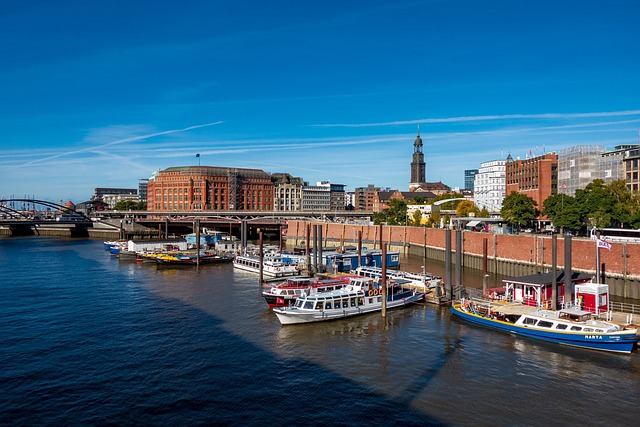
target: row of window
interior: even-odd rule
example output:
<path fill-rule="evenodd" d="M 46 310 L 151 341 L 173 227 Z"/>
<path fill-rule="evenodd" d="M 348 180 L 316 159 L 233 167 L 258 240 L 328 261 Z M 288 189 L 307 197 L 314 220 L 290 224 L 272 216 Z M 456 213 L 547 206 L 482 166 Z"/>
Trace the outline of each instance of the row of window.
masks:
<path fill-rule="evenodd" d="M 360 297 L 345 298 L 337 300 L 328 299 L 326 300 L 310 300 L 298 299 L 295 306 L 299 308 L 321 310 L 342 309 L 351 307 L 353 308 L 364 305 L 364 297 L 358 296 Z M 374 301 L 381 302 L 383 297 L 378 296 L 376 297 L 368 297 L 369 303 L 371 305 Z"/>
<path fill-rule="evenodd" d="M 561 323 L 557 323 L 559 324 L 555 324 L 555 329 L 560 330 L 567 330 L 579 332 L 604 332 L 603 329 L 592 328 L 573 325 L 569 328 L 569 325 Z M 531 326 L 535 326 L 545 328 L 553 328 L 554 322 L 544 320 L 540 320 L 533 318 L 527 317 L 523 320 L 523 324 Z"/>

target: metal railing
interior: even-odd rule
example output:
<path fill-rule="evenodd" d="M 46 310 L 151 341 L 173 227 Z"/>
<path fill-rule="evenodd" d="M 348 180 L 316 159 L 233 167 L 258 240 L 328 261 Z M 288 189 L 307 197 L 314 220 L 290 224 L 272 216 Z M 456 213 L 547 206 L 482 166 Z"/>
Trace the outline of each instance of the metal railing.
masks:
<path fill-rule="evenodd" d="M 634 314 L 640 314 L 640 305 L 633 304 L 627 303 L 615 302 L 611 301 L 610 304 L 610 310 L 618 312 Z"/>

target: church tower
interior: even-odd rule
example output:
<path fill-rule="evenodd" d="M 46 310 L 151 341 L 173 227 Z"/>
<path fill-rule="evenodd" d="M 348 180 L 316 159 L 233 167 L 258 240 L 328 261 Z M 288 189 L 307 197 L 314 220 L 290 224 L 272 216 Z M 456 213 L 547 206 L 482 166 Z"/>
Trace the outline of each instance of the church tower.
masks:
<path fill-rule="evenodd" d="M 414 149 L 413 156 L 411 164 L 411 180 L 409 186 L 409 191 L 413 191 L 419 188 L 421 185 L 426 183 L 426 165 L 424 159 L 424 155 L 422 151 L 423 144 L 420 135 L 419 126 L 417 136 L 414 142 Z"/>

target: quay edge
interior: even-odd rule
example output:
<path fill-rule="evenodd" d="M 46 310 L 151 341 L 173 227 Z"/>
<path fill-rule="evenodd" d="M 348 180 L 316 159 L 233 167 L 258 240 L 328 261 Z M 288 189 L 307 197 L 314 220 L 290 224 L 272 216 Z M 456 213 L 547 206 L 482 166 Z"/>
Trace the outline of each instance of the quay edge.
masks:
<path fill-rule="evenodd" d="M 551 271 L 552 241 L 551 236 L 535 235 L 502 235 L 464 230 L 462 241 L 462 267 L 482 271 L 484 262 L 483 247 L 485 238 L 487 250 L 486 262 L 488 273 L 506 276 L 518 276 Z M 640 244 L 632 243 L 612 243 L 612 250 L 600 250 L 602 283 L 608 283 L 611 296 L 634 299 L 640 299 Z M 445 262 L 445 230 L 420 227 L 398 226 L 382 226 L 382 241 L 393 250 L 397 250 L 406 255 L 425 256 L 429 259 Z M 357 233 L 361 232 L 362 244 L 370 248 L 375 248 L 380 242 L 379 230 L 381 226 L 331 223 L 320 223 L 323 227 L 323 246 L 352 246 L 357 243 Z M 596 276 L 596 254 L 595 241 L 585 238 L 574 238 L 572 240 L 572 270 Z M 304 244 L 306 225 L 314 223 L 303 221 L 287 221 L 286 242 L 288 246 L 299 246 Z M 557 236 L 557 269 L 564 269 L 564 238 Z M 451 242 L 453 254 L 457 250 L 454 237 Z"/>

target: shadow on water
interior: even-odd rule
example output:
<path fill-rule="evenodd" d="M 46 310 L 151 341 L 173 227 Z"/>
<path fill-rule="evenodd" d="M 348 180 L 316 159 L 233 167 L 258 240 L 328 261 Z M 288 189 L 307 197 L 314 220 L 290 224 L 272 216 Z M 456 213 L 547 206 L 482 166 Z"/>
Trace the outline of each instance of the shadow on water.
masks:
<path fill-rule="evenodd" d="M 560 347 L 511 336 L 452 319 L 447 309 L 423 304 L 389 312 L 385 319 L 376 314 L 324 323 L 282 327 L 261 298 L 255 274 L 235 271 L 231 266 L 204 266 L 200 269 L 174 269 L 120 262 L 102 251 L 100 242 L 34 238 L 0 240 L 0 364 L 0 422 L 4 424 L 65 424 L 174 425 L 178 424 L 251 425 L 363 425 L 367 424 L 414 425 L 524 424 L 529 425 L 586 424 L 633 425 L 639 413 L 635 405 L 640 398 L 640 354 L 614 355 Z"/>
<path fill-rule="evenodd" d="M 190 279 L 171 269 L 156 270 L 141 266 L 107 265 L 112 261 L 93 260 L 86 243 L 70 245 L 38 240 L 42 250 L 29 249 L 29 257 L 18 264 L 46 265 L 45 258 L 56 254 L 64 271 L 48 271 L 49 283 L 23 277 L 23 285 L 3 289 L 3 297 L 13 292 L 12 307 L 5 297 L 0 310 L 6 321 L 0 327 L 1 359 L 5 368 L 0 375 L 0 391 L 4 397 L 0 406 L 0 423 L 5 424 L 63 424 L 169 425 L 186 424 L 247 425 L 372 425 L 447 425 L 443 422 L 409 406 L 410 400 L 437 370 L 435 365 L 397 399 L 391 398 L 368 386 L 295 354 L 295 348 L 271 352 L 229 330 L 230 320 L 218 317 L 187 302 L 190 291 L 195 299 L 209 297 L 174 285 Z M 393 313 L 385 323 L 378 315 L 347 323 L 336 322 L 315 330 L 315 334 L 339 333 L 340 329 L 395 329 L 402 323 L 402 317 Z M 297 345 L 304 347 L 306 338 L 295 328 L 279 328 L 275 342 L 285 346 L 298 338 Z M 149 282 L 147 278 L 159 276 L 171 279 L 160 284 Z M 0 264 L 6 273 L 8 254 L 2 253 Z M 35 303 L 39 312 L 27 314 L 28 305 Z M 263 318 L 269 310 L 257 310 L 253 315 Z M 41 293 L 36 297 L 31 293 L 37 288 Z M 209 275 L 192 271 L 191 275 Z"/>

